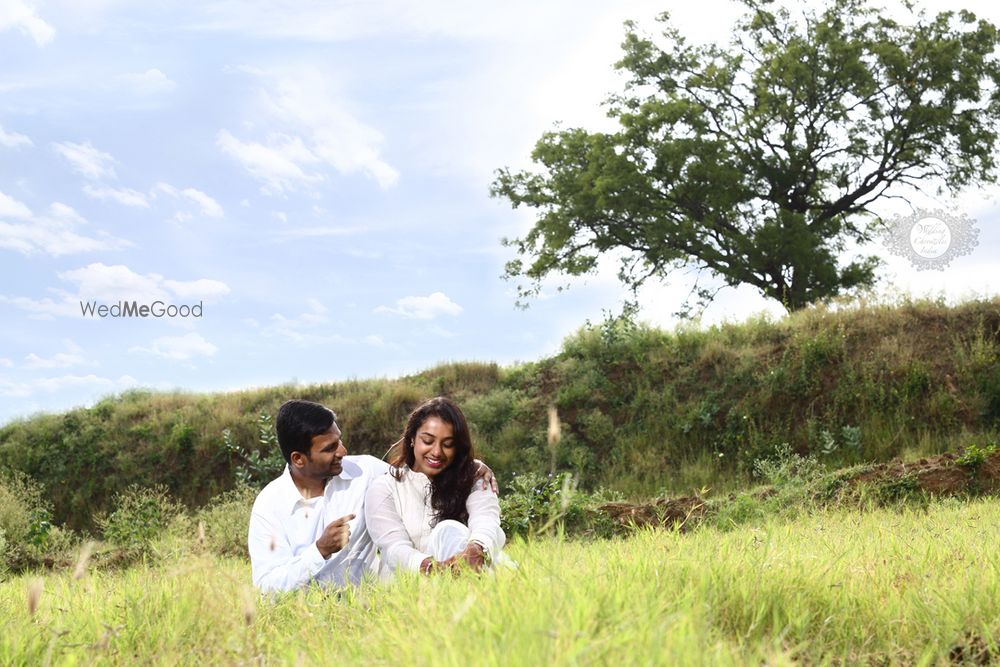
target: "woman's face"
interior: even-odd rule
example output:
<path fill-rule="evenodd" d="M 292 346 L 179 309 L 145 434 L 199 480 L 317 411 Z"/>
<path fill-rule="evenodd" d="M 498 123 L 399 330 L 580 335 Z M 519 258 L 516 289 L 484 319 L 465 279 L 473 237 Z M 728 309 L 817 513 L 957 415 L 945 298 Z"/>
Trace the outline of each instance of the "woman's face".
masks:
<path fill-rule="evenodd" d="M 414 463 L 412 469 L 431 477 L 437 475 L 449 466 L 455 457 L 455 444 L 452 425 L 436 416 L 429 416 L 418 428 L 413 442 L 414 456 Z"/>

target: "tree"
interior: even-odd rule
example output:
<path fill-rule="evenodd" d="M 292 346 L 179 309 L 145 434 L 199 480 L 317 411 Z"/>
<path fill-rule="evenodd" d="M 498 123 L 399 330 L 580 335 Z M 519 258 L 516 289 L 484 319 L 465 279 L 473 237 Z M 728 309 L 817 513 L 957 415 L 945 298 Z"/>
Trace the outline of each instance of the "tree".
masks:
<path fill-rule="evenodd" d="M 746 282 L 793 311 L 813 302 L 874 284 L 879 260 L 873 256 L 858 256 L 842 265 L 839 257 L 851 241 L 863 248 L 882 222 L 871 206 L 875 201 L 934 184 L 940 194 L 994 180 L 997 122 L 1000 115 L 1000 67 L 995 56 L 998 28 L 966 11 L 940 13 L 930 21 L 907 4 L 912 21 L 905 25 L 881 15 L 864 0 L 833 0 L 824 8 L 796 16 L 766 0 L 743 0 L 748 9 L 735 27 L 729 51 L 715 45 L 689 46 L 663 13 L 663 46 L 638 33 L 635 23 L 626 23 L 623 59 L 615 65 L 630 76 L 623 93 L 608 97 L 608 115 L 620 125 L 616 133 L 593 133 L 577 128 L 546 132 L 537 143 L 531 158 L 544 169 L 534 172 L 498 170 L 490 194 L 539 210 L 534 226 L 523 238 L 503 241 L 520 255 L 506 265 L 506 277 L 529 279 L 519 287 L 521 298 L 535 295 L 548 274 L 580 275 L 593 271 L 601 254 L 617 250 L 622 258 L 618 278 L 635 290 L 650 278 L 663 279 L 674 269 L 692 265 L 732 286 Z M 707 304 L 715 293 L 696 287 L 700 304 Z"/>

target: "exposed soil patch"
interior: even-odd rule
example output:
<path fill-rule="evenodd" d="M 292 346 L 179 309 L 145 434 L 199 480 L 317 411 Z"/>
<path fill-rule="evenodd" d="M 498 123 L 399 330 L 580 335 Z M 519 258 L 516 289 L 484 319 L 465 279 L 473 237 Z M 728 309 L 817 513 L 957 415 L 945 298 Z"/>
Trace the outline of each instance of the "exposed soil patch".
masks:
<path fill-rule="evenodd" d="M 978 464 L 961 462 L 961 456 L 952 452 L 907 463 L 896 461 L 875 465 L 841 481 L 841 488 L 855 489 L 862 485 L 874 488 L 880 496 L 890 499 L 921 492 L 935 496 L 1000 494 L 1000 450 L 982 459 Z M 681 530 L 691 529 L 706 517 L 707 511 L 705 500 L 695 495 L 638 504 L 617 502 L 603 504 L 598 509 L 621 525 L 628 527 L 654 526 L 671 528 L 679 526 Z M 761 500 L 777 494 L 773 488 L 768 487 L 754 494 Z M 734 500 L 736 495 L 731 495 L 729 501 Z"/>
<path fill-rule="evenodd" d="M 914 486 L 914 490 L 921 490 L 931 495 L 942 496 L 966 494 L 990 494 L 1000 492 L 1000 451 L 985 458 L 979 465 L 962 465 L 957 454 L 952 453 L 926 458 L 910 463 L 895 461 L 875 466 L 847 481 L 852 487 L 862 483 L 881 485 L 910 481 Z"/>
<path fill-rule="evenodd" d="M 676 526 L 683 530 L 691 527 L 703 518 L 706 512 L 704 499 L 696 495 L 672 499 L 660 499 L 648 504 L 636 504 L 617 502 L 604 504 L 598 508 L 623 526 L 659 526 L 672 528 Z"/>

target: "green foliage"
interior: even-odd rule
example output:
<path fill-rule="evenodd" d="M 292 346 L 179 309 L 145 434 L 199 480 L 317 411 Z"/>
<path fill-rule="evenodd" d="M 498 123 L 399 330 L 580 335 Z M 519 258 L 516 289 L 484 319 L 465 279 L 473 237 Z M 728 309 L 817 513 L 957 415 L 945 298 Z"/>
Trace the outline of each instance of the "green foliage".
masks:
<path fill-rule="evenodd" d="M 967 446 L 962 454 L 956 461 L 960 465 L 976 470 L 984 463 L 986 459 L 998 451 L 996 444 L 991 443 L 980 447 L 975 444 L 971 444 Z"/>
<path fill-rule="evenodd" d="M 0 526 L 0 554 L 4 554 L 4 558 L 0 558 L 0 582 L 4 581 L 9 574 L 10 568 L 5 555 L 8 553 L 8 543 L 6 537 L 6 531 Z"/>
<path fill-rule="evenodd" d="M 148 555 L 154 541 L 184 509 L 171 499 L 165 487 L 143 487 L 133 485 L 115 496 L 113 505 L 115 509 L 108 514 L 98 517 L 97 524 L 105 539 L 118 547 L 129 557 L 139 557 Z"/>
<path fill-rule="evenodd" d="M 0 551 L 0 578 L 4 572 L 18 572 L 63 558 L 68 550 L 74 546 L 76 539 L 72 532 L 53 525 L 50 507 L 47 503 L 41 486 L 23 474 L 15 473 L 8 475 L 0 475 L 0 533 L 3 537 L 3 547 Z"/>
<path fill-rule="evenodd" d="M 615 497 L 605 492 L 599 492 L 592 495 L 578 491 L 573 476 L 567 473 L 545 476 L 530 473 L 515 476 L 509 486 L 500 494 L 501 524 L 509 540 L 515 536 L 538 535 L 553 532 L 578 535 L 582 534 L 608 536 L 616 529 L 610 519 L 597 510 L 596 506 Z"/>
<path fill-rule="evenodd" d="M 824 466 L 811 456 L 802 456 L 794 452 L 788 443 L 782 443 L 776 447 L 772 457 L 758 460 L 754 463 L 754 474 L 767 483 L 777 487 L 811 481 L 816 479 L 824 473 Z"/>
<path fill-rule="evenodd" d="M 866 255 L 841 264 L 841 252 L 850 241 L 863 246 L 873 240 L 871 203 L 904 184 L 919 187 L 927 182 L 952 190 L 994 181 L 999 109 L 992 92 L 1000 81 L 1000 63 L 991 55 L 1000 41 L 996 26 L 965 13 L 945 12 L 929 20 L 903 2 L 903 23 L 861 0 L 829 0 L 824 7 L 792 11 L 748 0 L 746 15 L 732 27 L 732 46 L 692 45 L 663 13 L 663 39 L 648 38 L 629 22 L 618 69 L 630 77 L 623 92 L 610 96 L 608 114 L 618 122 L 618 131 L 607 133 L 575 128 L 545 132 L 531 153 L 539 171 L 499 170 L 491 194 L 537 210 L 536 225 L 523 237 L 503 242 L 519 253 L 506 267 L 507 276 L 528 281 L 519 287 L 520 298 L 536 295 L 548 274 L 582 275 L 596 270 L 599 258 L 615 249 L 621 256 L 619 279 L 635 290 L 648 279 L 661 279 L 676 268 L 696 266 L 728 285 L 748 284 L 792 310 L 873 284 L 879 259 Z M 703 304 L 715 293 L 701 287 L 692 291 Z"/>
<path fill-rule="evenodd" d="M 237 487 L 215 498 L 206 506 L 195 513 L 195 521 L 203 523 L 206 545 L 211 552 L 221 556 L 247 557 L 247 538 L 250 513 L 257 493 L 257 489 L 247 486 L 237 486 Z"/>
<path fill-rule="evenodd" d="M 354 380 L 334 384 L 269 388 L 213 395 L 131 392 L 61 415 L 42 415 L 0 426 L 0 471 L 22 472 L 37 482 L 54 526 L 92 530 L 96 513 L 114 511 L 113 499 L 136 481 L 166 487 L 173 498 L 190 508 L 201 507 L 242 479 L 257 487 L 281 473 L 282 462 L 268 419 L 287 398 L 299 397 L 324 403 L 336 411 L 349 453 L 382 455 L 399 436 L 406 413 L 441 388 L 451 390 L 468 417 L 478 455 L 503 479 L 534 473 L 572 474 L 581 495 L 606 487 L 636 498 L 687 494 L 706 485 L 718 493 L 742 490 L 755 483 L 754 462 L 774 459 L 776 443 L 786 443 L 803 458 L 817 458 L 830 468 L 906 455 L 914 458 L 996 441 L 1000 434 L 987 406 L 996 398 L 988 381 L 1000 349 L 1000 300 L 981 300 L 950 307 L 934 302 L 903 299 L 891 303 L 855 302 L 832 308 L 810 308 L 775 321 L 761 318 L 709 327 L 687 324 L 668 332 L 643 323 L 626 313 L 585 325 L 566 339 L 557 355 L 500 370 L 488 364 L 450 364 L 397 380 Z M 551 449 L 547 437 L 547 409 L 556 405 L 563 438 Z M 22 541 L 35 505 L 31 505 L 15 534 L 7 531 L 7 542 Z"/>
<path fill-rule="evenodd" d="M 915 500 L 916 497 L 923 495 L 919 485 L 918 479 L 913 474 L 908 474 L 900 477 L 892 479 L 879 483 L 876 487 L 876 494 L 879 501 L 883 504 L 893 504 Z"/>
<path fill-rule="evenodd" d="M 278 443 L 272 420 L 269 414 L 262 412 L 258 418 L 257 424 L 259 448 L 248 451 L 235 442 L 231 429 L 223 429 L 223 447 L 237 458 L 237 462 L 234 467 L 234 477 L 237 484 L 254 487 L 259 490 L 276 477 L 281 474 L 286 464 Z"/>

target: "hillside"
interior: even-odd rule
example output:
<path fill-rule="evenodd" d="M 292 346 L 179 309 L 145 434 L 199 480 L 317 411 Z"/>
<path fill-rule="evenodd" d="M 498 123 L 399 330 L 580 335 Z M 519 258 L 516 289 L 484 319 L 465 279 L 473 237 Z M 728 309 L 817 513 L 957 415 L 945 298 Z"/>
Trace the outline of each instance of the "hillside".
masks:
<path fill-rule="evenodd" d="M 621 319 L 586 325 L 564 341 L 561 352 L 550 358 L 505 368 L 489 363 L 448 363 L 413 376 L 390 380 L 359 380 L 307 386 L 285 386 L 212 395 L 134 391 L 104 399 L 92 407 L 14 421 L 0 429 L 0 470 L 23 471 L 45 486 L 57 522 L 86 528 L 116 493 L 133 483 L 166 486 L 174 498 L 196 506 L 232 486 L 236 472 L 247 469 L 246 461 L 224 445 L 224 431 L 236 449 L 266 454 L 268 439 L 257 432 L 285 399 L 297 397 L 320 401 L 337 411 L 349 452 L 381 455 L 398 436 L 408 410 L 432 394 L 449 394 L 461 403 L 473 427 L 478 452 L 506 483 L 516 474 L 572 471 L 584 489 L 603 487 L 636 497 L 689 492 L 704 485 L 736 489 L 750 482 L 755 462 L 772 456 L 783 444 L 835 466 L 926 455 L 997 441 L 1000 415 L 1000 298 L 950 307 L 927 300 L 890 305 L 857 303 L 832 309 L 813 308 L 776 321 L 761 319 L 703 329 L 688 327 L 669 332 Z M 563 436 L 554 449 L 547 444 L 547 408 L 557 406 Z"/>

